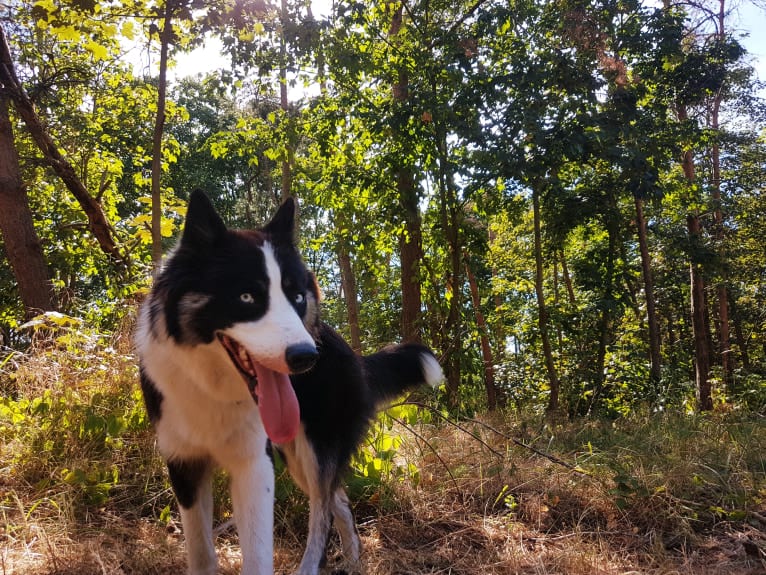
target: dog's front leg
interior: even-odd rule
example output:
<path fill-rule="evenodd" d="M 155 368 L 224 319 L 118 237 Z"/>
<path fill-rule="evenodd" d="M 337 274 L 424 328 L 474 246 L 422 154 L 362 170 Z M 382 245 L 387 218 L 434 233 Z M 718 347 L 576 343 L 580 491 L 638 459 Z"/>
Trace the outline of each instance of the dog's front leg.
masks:
<path fill-rule="evenodd" d="M 212 483 L 212 467 L 206 459 L 183 461 L 169 461 L 167 465 L 172 486 L 178 501 L 187 553 L 188 571 L 190 575 L 214 575 L 217 571 L 217 561 L 212 532 L 213 510 Z"/>
<path fill-rule="evenodd" d="M 231 490 L 234 518 L 237 526 L 242 554 L 242 563 L 241 574 L 246 575 L 273 575 L 273 537 L 274 473 L 272 464 L 265 452 L 263 457 L 245 461 L 240 465 L 231 469 Z"/>

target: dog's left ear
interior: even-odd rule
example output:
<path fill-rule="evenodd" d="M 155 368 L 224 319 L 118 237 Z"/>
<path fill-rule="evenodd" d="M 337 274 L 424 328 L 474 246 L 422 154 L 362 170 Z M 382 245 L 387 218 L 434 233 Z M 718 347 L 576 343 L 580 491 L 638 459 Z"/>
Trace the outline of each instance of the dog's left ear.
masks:
<path fill-rule="evenodd" d="M 295 245 L 295 221 L 297 206 L 294 197 L 288 197 L 281 205 L 269 223 L 263 229 L 275 243 Z"/>
<path fill-rule="evenodd" d="M 223 221 L 216 211 L 211 201 L 203 191 L 196 189 L 191 192 L 180 246 L 203 253 L 207 253 L 211 246 L 226 233 L 226 227 Z"/>

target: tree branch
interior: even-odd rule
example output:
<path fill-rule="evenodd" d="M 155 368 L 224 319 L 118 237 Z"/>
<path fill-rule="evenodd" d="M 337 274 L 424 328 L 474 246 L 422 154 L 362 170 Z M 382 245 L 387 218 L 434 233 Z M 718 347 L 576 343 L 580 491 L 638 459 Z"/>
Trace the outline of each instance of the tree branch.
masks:
<path fill-rule="evenodd" d="M 43 124 L 36 112 L 34 104 L 19 81 L 13 63 L 7 38 L 4 29 L 0 26 L 0 83 L 12 101 L 33 139 L 41 151 L 47 163 L 61 179 L 76 199 L 87 216 L 90 229 L 104 252 L 119 262 L 125 261 L 113 237 L 112 229 L 98 201 L 91 196 L 67 159 L 63 155 Z"/>

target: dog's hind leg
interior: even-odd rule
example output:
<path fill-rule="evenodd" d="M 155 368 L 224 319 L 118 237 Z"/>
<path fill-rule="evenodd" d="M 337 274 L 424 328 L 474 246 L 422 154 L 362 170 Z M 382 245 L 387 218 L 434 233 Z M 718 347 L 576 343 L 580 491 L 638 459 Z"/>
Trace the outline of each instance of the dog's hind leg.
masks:
<path fill-rule="evenodd" d="M 212 532 L 213 510 L 212 483 L 212 467 L 206 459 L 181 461 L 168 461 L 168 469 L 172 486 L 178 500 L 187 552 L 188 572 L 192 575 L 214 575 L 217 571 L 217 562 Z"/>
<path fill-rule="evenodd" d="M 332 520 L 331 501 L 329 494 L 317 491 L 309 494 L 309 527 L 307 545 L 299 568 L 295 575 L 317 575 L 320 567 L 324 566 L 326 559 L 326 549 Z"/>
<path fill-rule="evenodd" d="M 345 559 L 354 569 L 360 568 L 361 544 L 348 497 L 345 491 L 342 487 L 338 487 L 332 497 L 331 509 L 336 527 L 340 535 L 343 554 Z"/>
<path fill-rule="evenodd" d="M 231 492 L 234 516 L 239 536 L 242 555 L 241 574 L 246 575 L 273 575 L 274 473 L 271 460 L 265 456 L 254 460 L 247 459 L 228 467 L 231 477 Z"/>

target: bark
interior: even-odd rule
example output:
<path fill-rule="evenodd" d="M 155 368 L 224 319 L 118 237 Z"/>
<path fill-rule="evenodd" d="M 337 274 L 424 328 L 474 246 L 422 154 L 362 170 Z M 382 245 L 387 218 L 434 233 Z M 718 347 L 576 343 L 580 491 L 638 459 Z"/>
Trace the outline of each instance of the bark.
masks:
<path fill-rule="evenodd" d="M 281 19 L 282 31 L 280 37 L 280 68 L 279 72 L 280 84 L 280 107 L 283 112 L 283 121 L 287 121 L 287 116 L 289 109 L 289 105 L 287 87 L 287 45 L 284 31 L 288 21 L 287 0 L 281 0 Z M 281 169 L 281 200 L 284 201 L 291 195 L 291 187 L 292 179 L 290 159 L 291 154 L 291 150 L 287 149 L 287 155 L 282 162 Z"/>
<path fill-rule="evenodd" d="M 718 305 L 718 331 L 719 349 L 724 382 L 729 386 L 733 383 L 733 359 L 730 342 L 729 295 L 727 285 L 727 275 L 724 270 L 723 276 L 717 287 Z M 723 215 L 721 203 L 720 146 L 715 139 L 711 152 L 713 176 L 711 191 L 714 207 L 714 237 L 719 250 L 723 250 L 725 232 L 723 222 Z M 720 89 L 714 98 L 711 117 L 711 126 L 714 132 L 718 133 L 720 107 L 723 100 L 723 94 Z M 725 0 L 719 0 L 718 34 L 720 42 L 725 39 Z M 725 260 L 725 255 L 722 251 L 721 258 Z"/>
<path fill-rule="evenodd" d="M 730 299 L 732 322 L 734 328 L 735 338 L 739 351 L 739 355 L 741 359 L 742 367 L 746 370 L 750 370 L 749 348 L 747 339 L 744 334 L 742 328 L 742 320 L 738 311 L 738 307 L 736 304 L 736 298 Z"/>
<path fill-rule="evenodd" d="M 56 309 L 54 292 L 41 245 L 33 224 L 33 219 L 26 190 L 21 177 L 18 154 L 14 144 L 14 137 L 8 109 L 8 99 L 0 91 L 0 228 L 7 257 L 17 282 L 19 294 L 25 309 L 25 317 L 30 318 L 42 312 Z"/>
<path fill-rule="evenodd" d="M 402 299 L 401 336 L 404 341 L 415 342 L 421 341 L 421 316 L 422 296 L 420 282 L 420 263 L 423 257 L 422 243 L 421 219 L 419 210 L 417 190 L 412 168 L 402 163 L 396 168 L 395 177 L 400 204 L 404 221 L 404 231 L 400 238 L 401 279 Z M 391 88 L 395 102 L 400 105 L 408 99 L 408 78 L 406 72 L 403 68 Z M 393 15 L 388 34 L 389 39 L 393 39 L 400 32 L 403 22 L 403 4 L 399 4 Z M 403 138 L 406 135 L 397 135 Z"/>
<path fill-rule="evenodd" d="M 357 291 L 356 278 L 353 269 L 348 244 L 342 236 L 337 243 L 337 250 L 343 294 L 346 305 L 348 323 L 351 342 L 351 346 L 356 352 L 361 353 L 362 349 L 359 322 L 359 305 L 357 297 Z M 342 230 L 348 230 L 349 226 L 342 213 L 336 211 L 336 227 Z"/>
<path fill-rule="evenodd" d="M 595 387 L 590 399 L 588 411 L 590 415 L 602 397 L 605 383 L 605 361 L 613 320 L 613 310 L 615 267 L 615 260 L 617 256 L 618 229 L 614 223 L 608 223 L 609 246 L 606 265 L 606 285 L 602 299 L 604 303 L 599 324 L 599 339 L 597 351 L 596 366 L 594 374 L 595 378 Z"/>
<path fill-rule="evenodd" d="M 397 184 L 402 211 L 405 221 L 405 229 L 399 239 L 401 266 L 402 311 L 401 320 L 401 334 L 404 341 L 413 342 L 421 342 L 420 330 L 422 297 L 420 282 L 420 263 L 423 257 L 422 242 L 421 219 L 418 206 L 418 198 L 411 172 L 405 168 L 400 168 L 397 178 Z"/>
<path fill-rule="evenodd" d="M 162 207 L 161 179 L 162 163 L 162 142 L 164 130 L 166 102 L 168 54 L 170 42 L 172 38 L 172 18 L 173 6 L 171 2 L 167 1 L 165 7 L 165 11 L 163 19 L 163 26 L 160 32 L 160 54 L 157 111 L 153 135 L 152 158 L 152 217 L 151 221 L 152 241 L 152 260 L 156 272 L 159 268 L 162 257 L 162 240 L 161 229 Z"/>
<path fill-rule="evenodd" d="M 694 261 L 693 255 L 690 264 L 691 294 L 691 307 L 692 325 L 695 353 L 695 374 L 697 393 L 697 408 L 701 411 L 709 411 L 713 409 L 712 394 L 712 385 L 709 377 L 710 365 L 710 342 L 704 281 L 700 265 Z M 699 217 L 695 214 L 688 214 L 687 219 L 687 227 L 692 249 L 700 242 L 701 226 Z"/>
<path fill-rule="evenodd" d="M 496 319 L 493 327 L 494 337 L 496 344 L 496 355 L 501 356 L 505 355 L 506 334 L 504 322 Z M 500 292 L 499 294 L 496 290 L 493 297 L 494 303 L 494 309 L 496 318 L 502 318 L 502 312 L 503 302 Z M 494 243 L 495 239 L 495 232 L 490 228 L 489 233 L 489 239 L 490 243 Z M 498 276 L 498 270 L 493 266 L 491 272 L 493 280 Z"/>
<path fill-rule="evenodd" d="M 573 286 L 570 274 L 569 274 L 565 256 L 563 250 L 561 250 L 560 255 L 561 255 L 562 273 L 568 296 L 569 304 L 575 304 L 576 302 Z"/>
<path fill-rule="evenodd" d="M 32 138 L 41 151 L 46 162 L 63 182 L 76 199 L 87 216 L 89 228 L 104 252 L 119 262 L 124 261 L 113 236 L 112 229 L 99 203 L 88 191 L 71 164 L 63 155 L 38 116 L 33 103 L 19 81 L 11 58 L 10 49 L 4 31 L 0 26 L 0 82 L 26 126 Z"/>
<path fill-rule="evenodd" d="M 532 190 L 533 207 L 534 241 L 535 263 L 535 290 L 538 307 L 538 326 L 543 347 L 544 359 L 549 382 L 550 392 L 548 404 L 546 410 L 549 414 L 559 409 L 559 399 L 560 385 L 555 366 L 550 342 L 548 322 L 548 313 L 543 290 L 543 266 L 539 192 L 536 188 Z"/>
<path fill-rule="evenodd" d="M 690 302 L 692 321 L 692 333 L 694 342 L 695 358 L 695 378 L 697 397 L 697 408 L 701 411 L 708 411 L 713 409 L 712 388 L 710 380 L 710 363 L 711 351 L 704 279 L 701 266 L 695 259 L 694 251 L 701 242 L 701 223 L 698 213 L 687 214 L 687 231 L 691 247 L 690 260 Z M 685 178 L 690 185 L 694 184 L 696 177 L 696 172 L 692 150 L 686 150 L 682 157 L 682 167 Z M 679 105 L 677 111 L 678 118 L 681 122 L 688 120 L 688 113 L 684 105 Z"/>
<path fill-rule="evenodd" d="M 661 378 L 661 337 L 655 304 L 653 276 L 651 270 L 651 260 L 648 248 L 647 235 L 647 228 L 642 199 L 635 197 L 635 203 L 638 235 L 647 313 L 647 320 L 649 335 L 650 359 L 650 378 L 655 389 Z"/>
<path fill-rule="evenodd" d="M 351 342 L 351 346 L 357 353 L 361 353 L 362 349 L 359 325 L 359 310 L 356 287 L 356 281 L 352 266 L 349 252 L 345 245 L 339 244 L 338 249 L 338 255 L 341 278 L 341 283 L 345 300 L 349 325 L 349 331 Z"/>
<path fill-rule="evenodd" d="M 477 282 L 468 262 L 468 258 L 465 256 L 465 267 L 467 276 L 478 329 L 480 336 L 480 340 L 483 363 L 484 383 L 487 396 L 487 406 L 490 411 L 494 411 L 500 402 L 494 376 L 494 360 L 489 338 L 489 330 L 483 314 L 481 311 L 481 302 L 479 294 Z"/>

